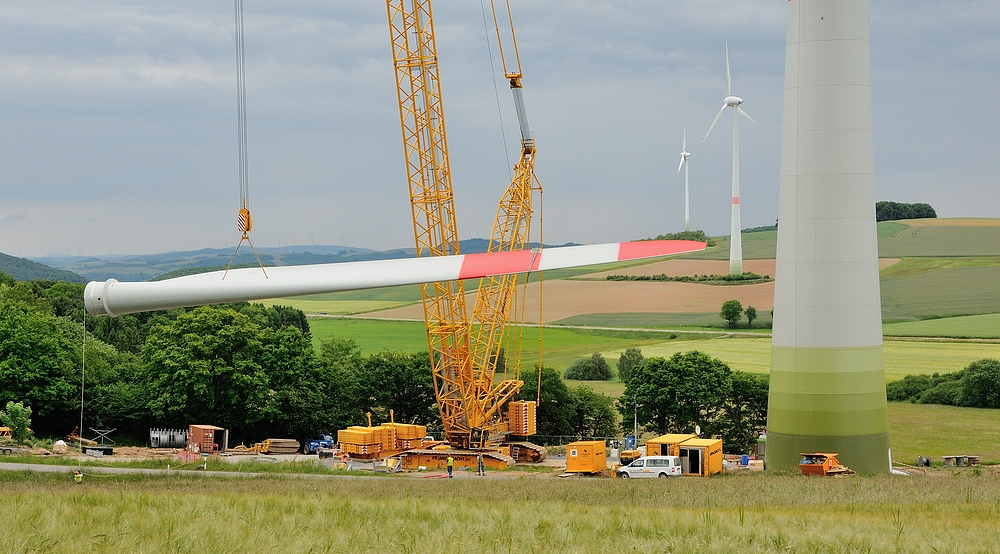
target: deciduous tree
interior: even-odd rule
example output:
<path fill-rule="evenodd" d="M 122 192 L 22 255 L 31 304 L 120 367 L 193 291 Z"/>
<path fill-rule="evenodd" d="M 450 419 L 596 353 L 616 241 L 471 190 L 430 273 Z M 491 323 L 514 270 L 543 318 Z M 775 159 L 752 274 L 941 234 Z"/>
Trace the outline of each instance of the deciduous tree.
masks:
<path fill-rule="evenodd" d="M 618 402 L 618 408 L 623 417 L 624 427 L 630 427 L 633 411 L 633 402 L 637 402 L 639 423 L 658 433 L 677 432 L 692 432 L 697 424 L 706 429 L 708 424 L 717 418 L 725 400 L 732 392 L 731 370 L 726 364 L 699 351 L 692 351 L 687 353 L 678 353 L 669 358 L 649 358 L 635 370 Z"/>
<path fill-rule="evenodd" d="M 729 300 L 723 303 L 720 313 L 720 316 L 727 321 L 730 328 L 735 328 L 742 316 L 743 307 L 739 300 Z"/>
<path fill-rule="evenodd" d="M 629 380 L 632 370 L 642 364 L 644 359 L 642 352 L 639 348 L 632 347 L 625 350 L 620 356 L 617 365 L 619 379 L 624 383 Z"/>

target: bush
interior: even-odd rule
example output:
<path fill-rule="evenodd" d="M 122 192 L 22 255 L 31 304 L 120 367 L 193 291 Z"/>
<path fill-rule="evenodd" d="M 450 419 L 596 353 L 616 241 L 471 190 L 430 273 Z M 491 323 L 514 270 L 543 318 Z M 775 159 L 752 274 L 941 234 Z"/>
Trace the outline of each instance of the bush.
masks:
<path fill-rule="evenodd" d="M 31 422 L 30 418 L 32 411 L 30 407 L 26 407 L 20 402 L 9 401 L 6 406 L 6 410 L 0 412 L 0 422 L 11 429 L 11 435 L 13 440 L 17 443 L 23 443 L 27 441 L 31 433 L 29 429 Z"/>
<path fill-rule="evenodd" d="M 925 404 L 957 405 L 957 403 L 962 391 L 962 385 L 961 381 L 951 380 L 939 384 L 932 388 L 925 391 L 918 399 L 916 403 Z"/>
<path fill-rule="evenodd" d="M 613 377 L 610 366 L 600 353 L 596 352 L 590 358 L 576 361 L 566 370 L 564 375 L 565 379 L 598 381 L 609 380 Z"/>
<path fill-rule="evenodd" d="M 957 400 L 957 405 L 969 407 L 988 408 L 1000 408 L 1000 361 L 993 359 L 981 359 L 971 364 L 965 368 L 964 375 L 961 380 L 961 392 Z"/>
<path fill-rule="evenodd" d="M 907 375 L 901 380 L 890 382 L 886 386 L 887 400 L 893 402 L 916 402 L 919 397 L 926 391 L 934 387 L 931 376 L 925 375 Z"/>

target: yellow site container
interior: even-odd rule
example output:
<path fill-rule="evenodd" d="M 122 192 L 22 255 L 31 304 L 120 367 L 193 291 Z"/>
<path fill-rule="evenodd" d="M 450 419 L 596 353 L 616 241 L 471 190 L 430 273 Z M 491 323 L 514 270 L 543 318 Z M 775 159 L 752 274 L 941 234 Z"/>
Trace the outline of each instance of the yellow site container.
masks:
<path fill-rule="evenodd" d="M 678 447 L 683 475 L 704 476 L 709 476 L 723 471 L 723 443 L 721 439 L 707 439 L 693 438 L 680 443 Z"/>
<path fill-rule="evenodd" d="M 692 434 L 667 434 L 649 440 L 645 443 L 647 456 L 679 456 L 679 444 L 692 439 L 696 439 L 698 435 Z"/>
<path fill-rule="evenodd" d="M 604 441 L 580 441 L 571 443 L 566 446 L 567 473 L 597 473 L 607 469 L 607 459 L 606 446 Z"/>
<path fill-rule="evenodd" d="M 533 401 L 511 401 L 508 406 L 508 429 L 511 434 L 518 436 L 527 436 L 536 434 L 536 403 Z"/>

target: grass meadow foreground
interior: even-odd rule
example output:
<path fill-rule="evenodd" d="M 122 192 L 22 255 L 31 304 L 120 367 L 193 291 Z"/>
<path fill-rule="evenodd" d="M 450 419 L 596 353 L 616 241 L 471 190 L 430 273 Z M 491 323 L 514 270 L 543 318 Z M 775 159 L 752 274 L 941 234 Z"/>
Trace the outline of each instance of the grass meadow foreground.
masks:
<path fill-rule="evenodd" d="M 15 552 L 266 552 L 335 552 L 356 551 L 429 552 L 892 552 L 987 552 L 1000 550 L 1000 477 L 988 472 L 934 477 L 872 477 L 826 478 L 760 474 L 640 481 L 589 478 L 567 479 L 543 478 L 427 480 L 407 477 L 384 479 L 358 478 L 317 481 L 282 479 L 233 480 L 186 477 L 92 477 L 75 486 L 67 475 L 0 473 L 0 492 L 4 499 L 4 522 L 0 529 L 0 550 Z"/>

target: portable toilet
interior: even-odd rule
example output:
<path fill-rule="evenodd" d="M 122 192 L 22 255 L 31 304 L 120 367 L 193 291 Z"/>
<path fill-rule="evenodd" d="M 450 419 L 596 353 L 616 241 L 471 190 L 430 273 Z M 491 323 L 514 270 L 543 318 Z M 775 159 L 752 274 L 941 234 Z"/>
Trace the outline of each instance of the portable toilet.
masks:
<path fill-rule="evenodd" d="M 678 444 L 698 437 L 694 434 L 667 434 L 646 441 L 646 456 L 669 456 L 667 455 L 679 456 Z"/>
<path fill-rule="evenodd" d="M 693 438 L 678 444 L 678 455 L 681 459 L 682 475 L 709 476 L 723 471 L 723 443 L 721 439 L 709 439 Z"/>
<path fill-rule="evenodd" d="M 607 468 L 607 459 L 606 446 L 604 441 L 579 441 L 570 443 L 566 447 L 567 473 L 597 473 L 603 471 Z"/>

